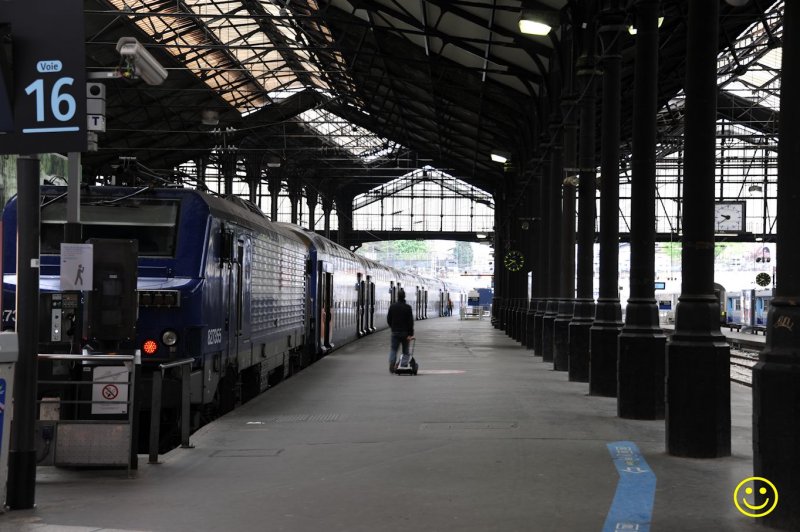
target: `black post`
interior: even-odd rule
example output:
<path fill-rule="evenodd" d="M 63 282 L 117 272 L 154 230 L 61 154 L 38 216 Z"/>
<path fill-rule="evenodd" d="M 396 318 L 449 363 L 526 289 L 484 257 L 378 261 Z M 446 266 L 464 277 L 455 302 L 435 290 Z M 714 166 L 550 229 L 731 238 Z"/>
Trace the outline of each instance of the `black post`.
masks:
<path fill-rule="evenodd" d="M 321 199 L 321 203 L 323 211 L 323 230 L 325 238 L 330 239 L 330 217 L 333 207 L 333 200 L 330 194 L 324 194 Z M 272 186 L 270 180 L 270 186 Z M 270 192 L 272 189 L 270 188 Z"/>
<path fill-rule="evenodd" d="M 268 189 L 270 196 L 271 207 L 270 210 L 270 217 L 271 221 L 278 221 L 278 201 L 281 188 L 281 179 L 276 170 L 270 170 L 268 177 Z M 326 226 L 326 231 L 329 229 Z M 325 238 L 328 238 L 327 233 Z"/>
<path fill-rule="evenodd" d="M 589 382 L 590 331 L 595 315 L 595 305 L 593 289 L 594 271 L 594 249 L 596 209 L 595 115 L 596 111 L 595 78 L 599 73 L 595 70 L 596 0 L 590 0 L 586 5 L 583 44 L 584 52 L 577 62 L 577 75 L 582 93 L 580 109 L 579 177 L 579 204 L 577 266 L 577 294 L 574 307 L 574 315 L 569 327 L 569 356 L 568 371 L 570 381 Z"/>
<path fill-rule="evenodd" d="M 288 178 L 288 188 L 290 203 L 290 222 L 296 226 L 298 223 L 298 207 L 302 193 L 302 189 L 300 179 L 297 175 L 290 175 Z"/>
<path fill-rule="evenodd" d="M 306 189 L 306 201 L 308 208 L 308 212 L 309 220 L 308 227 L 311 232 L 315 231 L 315 213 L 316 207 L 318 203 L 318 195 L 316 190 L 309 186 Z"/>
<path fill-rule="evenodd" d="M 538 234 L 538 225 L 533 224 L 538 210 L 535 191 L 535 180 L 531 176 L 525 187 L 525 209 L 520 224 L 524 242 L 525 256 L 525 270 L 530 272 L 530 291 L 527 285 L 527 277 L 525 281 L 525 290 L 527 298 L 521 312 L 521 344 L 527 349 L 533 350 L 533 318 L 536 303 L 538 275 L 538 262 L 534 258 L 537 252 Z"/>
<path fill-rule="evenodd" d="M 655 241 L 655 153 L 659 40 L 657 22 L 659 11 L 659 0 L 636 0 L 636 42 L 635 57 L 632 159 L 631 253 L 630 296 L 627 307 L 625 324 L 619 338 L 618 385 L 618 415 L 623 418 L 644 419 L 662 419 L 664 415 L 665 337 L 658 325 L 658 311 L 654 296 L 655 268 L 654 253 Z"/>
<path fill-rule="evenodd" d="M 599 292 L 595 318 L 591 330 L 591 350 L 589 380 L 590 395 L 617 397 L 617 360 L 619 335 L 622 328 L 621 308 L 618 289 L 619 229 L 619 182 L 621 91 L 621 57 L 619 44 L 620 32 L 624 30 L 624 14 L 618 0 L 612 3 L 602 12 L 600 33 L 604 42 L 605 53 L 602 59 L 603 75 L 603 101 L 601 150 Z"/>
<path fill-rule="evenodd" d="M 222 159 L 222 167 L 221 169 L 223 173 L 224 183 L 224 193 L 227 197 L 233 194 L 233 181 L 237 173 L 238 159 L 235 151 L 229 151 L 223 154 Z"/>
<path fill-rule="evenodd" d="M 719 303 L 714 294 L 714 211 L 717 75 L 717 51 L 719 16 L 719 0 L 695 0 L 689 3 L 686 82 L 685 149 L 683 200 L 682 289 L 676 311 L 675 331 L 667 345 L 666 376 L 666 441 L 668 454 L 699 458 L 729 456 L 731 452 L 730 379 L 730 349 L 719 328 Z"/>
<path fill-rule="evenodd" d="M 555 321 L 558 311 L 561 274 L 563 274 L 561 260 L 561 211 L 562 156 L 561 137 L 561 130 L 557 124 L 551 124 L 551 159 L 549 169 L 550 190 L 549 203 L 550 218 L 549 249 L 548 257 L 549 263 L 549 290 L 542 328 L 542 353 L 543 361 L 551 363 L 554 359 L 554 343 Z"/>
<path fill-rule="evenodd" d="M 754 475 L 769 479 L 779 489 L 780 501 L 774 511 L 758 521 L 787 530 L 800 530 L 800 452 L 800 340 L 800 276 L 793 273 L 800 270 L 800 248 L 796 241 L 796 232 L 800 224 L 800 210 L 797 205 L 800 194 L 800 181 L 796 178 L 800 172 L 800 101 L 796 96 L 800 88 L 800 7 L 797 2 L 789 1 L 784 4 L 783 31 L 783 48 L 779 136 L 777 214 L 780 222 L 777 232 L 776 270 L 783 273 L 777 281 L 775 296 L 769 309 L 766 345 L 753 371 L 753 431 Z"/>
<path fill-rule="evenodd" d="M 577 108 L 573 95 L 565 102 L 564 151 L 563 173 L 561 174 L 560 187 L 562 191 L 561 247 L 559 295 L 557 315 L 554 322 L 553 358 L 554 370 L 567 372 L 569 361 L 569 326 L 573 315 L 575 291 L 575 234 L 576 216 L 575 203 L 576 199 L 577 141 Z"/>
<path fill-rule="evenodd" d="M 549 167 L 545 162 L 539 170 L 540 178 L 540 205 L 538 226 L 540 237 L 537 258 L 539 265 L 539 272 L 540 284 L 534 317 L 534 334 L 533 347 L 535 356 L 542 356 L 543 344 L 542 338 L 543 332 L 543 318 L 545 314 L 551 283 L 550 279 L 548 255 L 548 241 L 550 230 L 550 193 L 551 181 L 549 177 Z"/>
<path fill-rule="evenodd" d="M 562 27 L 562 53 L 565 94 L 561 101 L 564 114 L 563 148 L 563 170 L 558 186 L 562 193 L 561 242 L 560 277 L 557 315 L 554 322 L 553 356 L 554 370 L 567 371 L 569 359 L 569 324 L 572 318 L 575 294 L 575 206 L 577 178 L 577 137 L 578 121 L 577 96 L 574 91 L 574 73 L 573 48 L 575 33 L 575 20 L 568 27 Z"/>
<path fill-rule="evenodd" d="M 15 371 L 14 384 L 14 413 L 8 457 L 7 505 L 13 510 L 34 508 L 36 464 L 35 436 L 38 342 L 38 323 L 40 236 L 40 207 L 39 156 L 20 156 L 17 161 L 17 254 L 16 330 L 19 344 L 19 356 Z"/>

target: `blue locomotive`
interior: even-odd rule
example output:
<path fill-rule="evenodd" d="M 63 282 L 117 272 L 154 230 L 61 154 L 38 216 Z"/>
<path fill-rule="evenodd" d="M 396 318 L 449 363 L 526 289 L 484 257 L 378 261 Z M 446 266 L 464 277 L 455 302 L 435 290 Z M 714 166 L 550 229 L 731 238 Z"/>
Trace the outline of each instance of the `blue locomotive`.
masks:
<path fill-rule="evenodd" d="M 86 187 L 81 194 L 82 238 L 135 239 L 138 243 L 138 316 L 134 346 L 142 351 L 142 369 L 145 397 L 142 408 L 148 409 L 151 376 L 158 364 L 192 357 L 191 395 L 194 411 L 223 413 L 344 344 L 386 327 L 385 314 L 402 286 L 418 320 L 445 315 L 449 299 L 456 309 L 464 302 L 464 294 L 448 282 L 401 272 L 357 255 L 319 235 L 289 224 L 269 221 L 253 204 L 237 198 L 228 200 L 187 188 L 117 187 Z M 62 187 L 42 187 L 40 291 L 58 293 L 60 278 L 60 250 L 66 219 L 66 190 Z M 16 278 L 16 198 L 10 199 L 3 213 L 3 291 L 4 327 L 12 326 Z M 164 408 L 177 408 L 178 394 L 165 391 Z"/>

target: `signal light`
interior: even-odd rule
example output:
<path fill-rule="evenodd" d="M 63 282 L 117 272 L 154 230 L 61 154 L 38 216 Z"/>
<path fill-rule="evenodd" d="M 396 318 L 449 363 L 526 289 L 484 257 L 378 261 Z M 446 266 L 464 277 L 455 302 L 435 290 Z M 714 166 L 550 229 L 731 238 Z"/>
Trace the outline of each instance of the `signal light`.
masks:
<path fill-rule="evenodd" d="M 158 349 L 158 345 L 156 341 L 152 340 L 146 340 L 143 345 L 143 350 L 145 354 L 149 355 L 153 355 Z"/>

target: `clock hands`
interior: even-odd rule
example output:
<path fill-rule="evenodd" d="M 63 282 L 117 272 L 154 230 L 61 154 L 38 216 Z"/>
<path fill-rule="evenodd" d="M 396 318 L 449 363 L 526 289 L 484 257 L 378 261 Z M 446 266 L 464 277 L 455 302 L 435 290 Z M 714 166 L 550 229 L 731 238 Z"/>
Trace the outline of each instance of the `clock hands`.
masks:
<path fill-rule="evenodd" d="M 726 220 L 730 220 L 731 216 L 729 215 L 721 214 L 721 217 L 725 219 Z"/>

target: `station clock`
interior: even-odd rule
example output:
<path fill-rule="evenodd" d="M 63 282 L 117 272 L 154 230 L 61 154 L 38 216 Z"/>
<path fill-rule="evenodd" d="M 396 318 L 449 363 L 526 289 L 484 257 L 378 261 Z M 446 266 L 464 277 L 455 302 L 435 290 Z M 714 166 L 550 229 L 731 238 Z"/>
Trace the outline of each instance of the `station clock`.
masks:
<path fill-rule="evenodd" d="M 505 254 L 504 259 L 504 264 L 506 268 L 510 271 L 514 272 L 519 271 L 523 268 L 525 260 L 524 255 L 520 252 L 516 250 L 510 250 Z"/>
<path fill-rule="evenodd" d="M 716 232 L 734 232 L 739 233 L 745 231 L 745 203 L 742 201 L 726 201 L 715 203 L 714 226 Z"/>

